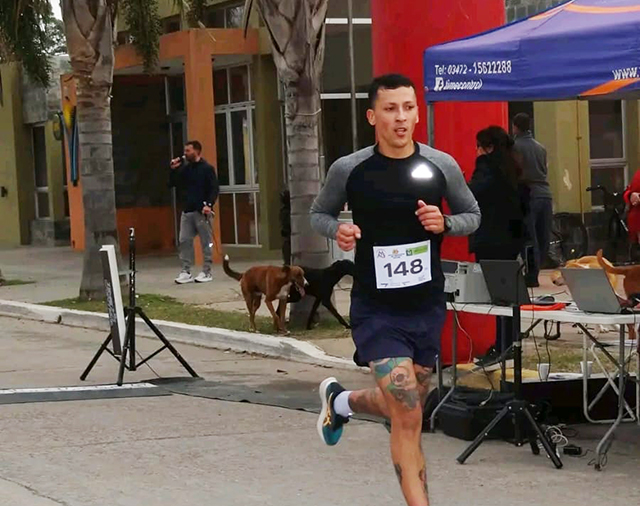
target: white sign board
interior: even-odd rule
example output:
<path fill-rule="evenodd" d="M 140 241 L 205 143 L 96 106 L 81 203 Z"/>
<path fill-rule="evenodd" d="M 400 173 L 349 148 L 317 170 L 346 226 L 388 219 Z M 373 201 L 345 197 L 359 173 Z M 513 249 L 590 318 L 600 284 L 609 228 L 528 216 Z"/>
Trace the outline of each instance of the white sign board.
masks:
<path fill-rule="evenodd" d="M 114 354 L 120 355 L 124 346 L 126 327 L 125 318 L 118 272 L 118 268 L 115 247 L 112 245 L 105 245 L 100 249 L 103 271 L 104 286 L 113 346 Z"/>

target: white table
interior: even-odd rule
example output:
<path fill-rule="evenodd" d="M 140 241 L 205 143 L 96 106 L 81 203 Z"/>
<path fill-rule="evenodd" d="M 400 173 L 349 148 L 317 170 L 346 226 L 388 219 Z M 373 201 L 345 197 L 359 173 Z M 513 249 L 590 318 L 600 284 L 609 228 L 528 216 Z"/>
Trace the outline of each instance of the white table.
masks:
<path fill-rule="evenodd" d="M 640 321 L 640 313 L 616 314 L 602 314 L 586 313 L 572 309 L 553 311 L 530 311 L 521 310 L 521 319 L 529 318 L 533 321 L 547 321 L 574 324 L 583 332 L 583 357 L 585 374 L 583 374 L 583 409 L 586 419 L 593 423 L 613 423 L 598 445 L 596 451 L 596 469 L 601 469 L 603 460 L 609 447 L 614 432 L 622 421 L 636 421 L 640 426 L 640 383 L 636 377 L 636 404 L 633 410 L 624 399 L 624 393 L 627 377 L 625 372 L 632 358 L 636 357 L 636 364 L 640 365 L 639 357 L 634 345 L 627 359 L 625 338 L 627 325 L 638 325 Z M 512 308 L 485 304 L 447 303 L 447 309 L 459 313 L 466 313 L 493 316 L 512 317 Z M 616 418 L 607 420 L 598 420 L 591 417 L 590 411 L 610 387 L 618 396 L 618 414 Z M 588 393 L 588 383 L 589 377 L 586 373 L 588 353 L 592 354 L 596 362 L 604 373 L 607 380 L 606 384 L 590 403 Z M 619 340 L 609 344 L 594 336 L 586 325 L 620 325 Z M 432 415 L 432 429 L 434 428 L 435 414 L 454 392 L 457 380 L 456 370 L 458 321 L 454 314 L 453 335 L 452 339 L 453 383 L 449 392 L 439 404 Z M 616 374 L 612 375 L 607 372 L 597 353 L 599 350 L 616 368 Z M 618 358 L 614 357 L 606 348 L 612 345 L 618 345 Z M 617 376 L 617 386 L 615 381 Z"/>

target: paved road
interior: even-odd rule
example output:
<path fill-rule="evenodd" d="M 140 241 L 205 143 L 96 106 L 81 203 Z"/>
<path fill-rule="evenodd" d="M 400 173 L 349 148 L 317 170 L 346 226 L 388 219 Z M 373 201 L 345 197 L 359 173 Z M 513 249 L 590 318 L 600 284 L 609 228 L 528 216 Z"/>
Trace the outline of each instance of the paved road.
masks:
<path fill-rule="evenodd" d="M 247 506 L 401 505 L 402 501 L 389 461 L 386 430 L 378 424 L 354 421 L 347 427 L 345 438 L 335 450 L 322 446 L 315 433 L 315 414 L 272 407 L 174 395 L 165 397 L 0 405 L 0 505 L 23 506 L 180 506 L 184 505 Z M 566 469 L 556 472 L 545 457 L 533 457 L 528 450 L 493 441 L 483 445 L 464 467 L 456 464 L 454 459 L 466 443 L 437 434 L 424 435 L 433 505 L 516 506 L 606 504 L 610 506 L 639 504 L 640 428 L 626 427 L 611 452 L 609 465 L 603 473 L 595 473 L 585 459 L 565 459 Z M 78 385 L 78 376 L 103 336 L 93 332 L 0 317 L 0 385 L 5 387 Z M 264 391 L 284 389 L 293 382 L 302 382 L 310 389 L 332 370 L 187 346 L 179 346 L 184 355 L 205 379 Z M 105 358 L 90 376 L 90 383 L 112 382 L 115 375 L 115 363 Z M 164 377 L 182 374 L 171 358 L 163 355 L 151 361 L 155 370 Z M 339 372 L 349 386 L 367 385 L 370 379 L 358 372 Z M 151 371 L 145 369 L 127 377 L 129 381 L 153 378 Z M 151 351 L 152 341 L 140 340 L 140 347 Z M 595 446 L 584 429 L 585 447 Z"/>

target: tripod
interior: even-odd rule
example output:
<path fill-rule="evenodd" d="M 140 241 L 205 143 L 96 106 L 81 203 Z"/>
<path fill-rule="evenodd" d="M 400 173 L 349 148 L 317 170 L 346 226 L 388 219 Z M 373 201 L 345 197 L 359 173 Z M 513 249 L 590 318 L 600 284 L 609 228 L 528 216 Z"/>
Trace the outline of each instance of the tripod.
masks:
<path fill-rule="evenodd" d="M 514 417 L 514 445 L 521 446 L 529 442 L 533 455 L 538 455 L 540 451 L 536 441 L 536 435 L 541 442 L 543 447 L 557 469 L 561 469 L 563 465 L 532 413 L 532 405 L 522 397 L 522 337 L 520 329 L 521 321 L 519 293 L 519 282 L 522 277 L 521 266 L 516 272 L 516 296 L 512 301 L 508 301 L 512 309 L 513 325 L 512 329 L 514 340 L 513 344 L 514 356 L 514 400 L 510 401 L 481 432 L 469 446 L 457 459 L 460 464 L 464 463 L 467 459 L 484 441 L 492 430 L 506 417 Z"/>
<path fill-rule="evenodd" d="M 117 380 L 117 385 L 121 386 L 123 382 L 125 369 L 131 371 L 135 371 L 141 366 L 166 349 L 168 349 L 193 378 L 199 377 L 193 369 L 170 342 L 146 315 L 142 309 L 136 305 L 136 291 L 135 284 L 136 280 L 135 257 L 135 229 L 130 227 L 129 232 L 129 305 L 125 310 L 126 323 L 125 338 L 123 347 L 120 351 L 119 343 L 115 344 L 119 337 L 110 333 L 80 377 L 84 381 L 101 356 L 105 351 L 119 362 L 119 368 Z M 136 362 L 136 337 L 135 332 L 136 316 L 139 316 L 163 344 L 163 346 L 139 362 Z M 109 344 L 113 342 L 114 352 L 109 348 Z"/>

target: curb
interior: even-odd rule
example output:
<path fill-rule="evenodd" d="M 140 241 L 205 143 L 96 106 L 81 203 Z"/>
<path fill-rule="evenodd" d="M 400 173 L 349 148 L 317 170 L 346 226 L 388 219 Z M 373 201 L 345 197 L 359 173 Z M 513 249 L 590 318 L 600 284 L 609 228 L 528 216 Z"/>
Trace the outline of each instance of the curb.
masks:
<path fill-rule="evenodd" d="M 349 360 L 329 355 L 323 350 L 313 344 L 288 337 L 281 337 L 238 331 L 158 320 L 154 320 L 154 324 L 173 342 L 242 353 L 248 353 L 327 367 L 351 370 L 365 370 Z M 108 316 L 105 314 L 4 300 L 0 300 L 0 316 L 5 316 L 58 324 L 69 326 L 103 331 L 106 335 L 109 331 Z M 137 317 L 136 322 L 141 324 L 136 327 L 136 335 L 149 338 L 156 336 L 141 319 Z"/>

